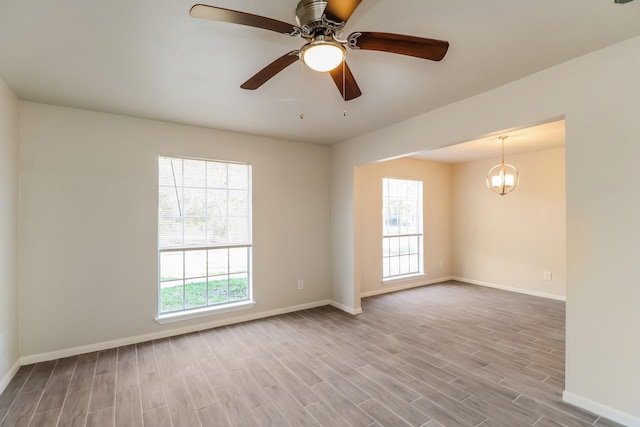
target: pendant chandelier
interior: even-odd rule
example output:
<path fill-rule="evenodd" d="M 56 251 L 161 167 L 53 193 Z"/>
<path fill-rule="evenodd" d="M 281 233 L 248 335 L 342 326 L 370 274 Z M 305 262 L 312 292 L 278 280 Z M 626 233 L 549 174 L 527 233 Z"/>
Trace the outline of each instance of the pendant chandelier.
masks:
<path fill-rule="evenodd" d="M 489 170 L 486 182 L 489 189 L 502 196 L 514 190 L 518 184 L 519 180 L 518 172 L 514 166 L 510 164 L 506 164 L 504 160 L 504 142 L 509 136 L 502 136 L 498 138 L 501 140 L 502 157 L 501 163 L 496 165 Z"/>

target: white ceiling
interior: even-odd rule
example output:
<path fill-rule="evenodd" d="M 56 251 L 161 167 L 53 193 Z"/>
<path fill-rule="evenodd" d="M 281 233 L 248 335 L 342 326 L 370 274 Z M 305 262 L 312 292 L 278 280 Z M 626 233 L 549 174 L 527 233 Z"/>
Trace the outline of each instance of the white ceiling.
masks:
<path fill-rule="evenodd" d="M 565 145 L 565 120 L 556 121 L 526 128 L 508 130 L 475 140 L 432 150 L 421 151 L 410 156 L 414 158 L 449 163 L 457 163 L 492 158 L 499 159 L 501 155 L 500 136 L 508 136 L 505 140 L 505 158 L 519 154 L 561 147 Z"/>
<path fill-rule="evenodd" d="M 329 144 L 361 135 L 506 83 L 633 36 L 640 35 L 640 0 L 620 6 L 612 0 L 408 0 L 398 1 L 364 0 L 347 24 L 345 34 L 358 30 L 392 32 L 448 40 L 451 46 L 445 59 L 439 63 L 380 52 L 348 50 L 348 62 L 364 95 L 346 103 L 347 116 L 343 117 L 343 103 L 330 77 L 305 69 L 303 86 L 304 120 L 300 120 L 301 63 L 294 64 L 256 91 L 241 90 L 239 85 L 276 58 L 301 46 L 302 40 L 255 28 L 190 18 L 188 12 L 195 0 L 118 0 L 100 1 L 74 0 L 1 0 L 0 5 L 0 76 L 20 99 L 250 133 L 300 141 Z M 294 23 L 296 0 L 208 0 L 208 4 L 242 11 Z"/>

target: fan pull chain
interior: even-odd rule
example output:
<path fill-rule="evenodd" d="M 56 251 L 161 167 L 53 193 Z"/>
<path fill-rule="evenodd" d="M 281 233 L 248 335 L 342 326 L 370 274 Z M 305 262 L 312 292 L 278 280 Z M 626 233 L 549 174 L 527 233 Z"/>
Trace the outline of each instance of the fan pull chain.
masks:
<path fill-rule="evenodd" d="M 304 92 L 303 88 L 304 86 L 304 63 L 301 59 L 300 61 L 301 65 L 300 92 L 300 112 L 299 116 L 302 121 L 305 117 L 304 112 L 304 98 L 303 100 Z"/>
<path fill-rule="evenodd" d="M 343 96 L 343 117 L 346 117 L 346 76 L 345 78 L 346 70 L 346 63 L 343 57 L 342 66 L 342 71 L 343 88 L 342 92 Z"/>

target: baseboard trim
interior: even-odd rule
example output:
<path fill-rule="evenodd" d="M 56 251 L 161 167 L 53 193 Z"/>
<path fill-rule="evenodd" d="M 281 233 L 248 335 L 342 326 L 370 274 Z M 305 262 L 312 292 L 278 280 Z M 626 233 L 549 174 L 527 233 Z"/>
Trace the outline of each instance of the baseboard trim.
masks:
<path fill-rule="evenodd" d="M 4 392 L 6 388 L 17 372 L 21 365 L 20 360 L 17 360 L 9 371 L 0 381 L 0 395 Z"/>
<path fill-rule="evenodd" d="M 563 401 L 580 408 L 609 419 L 629 427 L 640 427 L 640 418 L 631 415 L 610 407 L 608 406 L 565 390 L 563 393 Z"/>
<path fill-rule="evenodd" d="M 340 310 L 352 315 L 357 315 L 362 313 L 362 308 L 360 307 L 357 308 L 348 306 L 333 300 L 330 300 L 328 304 Z"/>
<path fill-rule="evenodd" d="M 454 276 L 450 278 L 453 280 L 475 285 L 487 287 L 509 291 L 528 295 L 563 301 L 566 301 L 566 296 L 564 296 L 553 294 L 541 292 L 503 285 L 497 284 L 459 277 Z"/>
<path fill-rule="evenodd" d="M 319 301 L 256 313 L 224 319 L 216 321 L 201 323 L 184 327 L 165 330 L 156 332 L 86 345 L 49 352 L 24 356 L 19 361 L 19 365 L 24 365 L 52 360 L 92 352 L 159 339 L 213 328 L 228 325 L 304 310 L 329 305 L 334 305 L 329 299 Z"/>
<path fill-rule="evenodd" d="M 451 276 L 448 276 L 439 278 L 426 280 L 421 280 L 418 282 L 395 285 L 386 285 L 386 288 L 361 293 L 361 298 L 384 294 L 408 289 L 420 287 L 443 282 L 449 281 L 453 279 Z"/>

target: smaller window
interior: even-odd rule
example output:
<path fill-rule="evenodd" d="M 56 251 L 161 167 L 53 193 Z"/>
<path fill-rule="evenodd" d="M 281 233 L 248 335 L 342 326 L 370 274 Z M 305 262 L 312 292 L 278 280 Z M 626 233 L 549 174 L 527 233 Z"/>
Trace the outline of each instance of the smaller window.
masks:
<path fill-rule="evenodd" d="M 383 267 L 383 279 L 393 279 L 415 274 L 423 273 L 423 245 L 422 222 L 423 211 L 422 206 L 422 181 L 387 178 L 383 178 L 383 213 L 382 217 L 383 227 L 382 253 Z"/>

